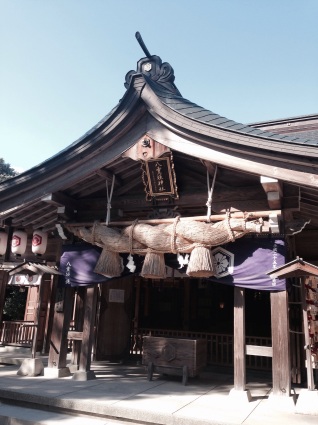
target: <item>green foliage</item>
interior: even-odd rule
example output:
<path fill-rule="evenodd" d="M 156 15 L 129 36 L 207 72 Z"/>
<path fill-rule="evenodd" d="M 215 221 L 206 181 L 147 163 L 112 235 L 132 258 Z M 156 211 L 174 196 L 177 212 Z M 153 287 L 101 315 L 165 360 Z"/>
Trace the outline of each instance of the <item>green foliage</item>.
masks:
<path fill-rule="evenodd" d="M 5 163 L 5 162 L 3 158 L 0 158 L 0 182 L 1 182 L 11 177 L 18 175 L 18 173 L 9 165 L 11 164 Z"/>
<path fill-rule="evenodd" d="M 27 288 L 25 292 L 20 292 L 18 287 L 12 287 L 14 286 L 6 288 L 6 298 L 4 307 L 3 312 L 3 320 L 24 320 L 24 313 L 26 304 Z"/>

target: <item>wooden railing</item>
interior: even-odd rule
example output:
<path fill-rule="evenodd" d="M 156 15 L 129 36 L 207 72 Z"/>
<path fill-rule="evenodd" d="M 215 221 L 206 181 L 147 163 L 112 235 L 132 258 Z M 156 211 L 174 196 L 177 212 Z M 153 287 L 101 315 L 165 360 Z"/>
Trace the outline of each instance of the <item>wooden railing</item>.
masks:
<path fill-rule="evenodd" d="M 3 321 L 0 325 L 0 344 L 5 345 L 10 345 L 28 347 L 32 347 L 33 339 L 35 328 L 34 322 L 18 321 Z"/>
<path fill-rule="evenodd" d="M 157 336 L 179 338 L 186 338 L 205 339 L 207 342 L 207 362 L 212 365 L 233 366 L 233 335 L 225 334 L 218 334 L 202 332 L 196 332 L 173 330 L 156 329 L 140 328 L 135 335 L 132 336 L 132 340 L 130 353 L 140 355 L 142 354 L 142 344 L 143 336 Z M 267 370 L 271 370 L 271 358 L 269 357 L 246 355 L 246 367 L 256 369 Z M 271 345 L 271 338 L 247 336 L 246 339 L 246 344 L 251 345 L 265 346 L 270 347 Z"/>

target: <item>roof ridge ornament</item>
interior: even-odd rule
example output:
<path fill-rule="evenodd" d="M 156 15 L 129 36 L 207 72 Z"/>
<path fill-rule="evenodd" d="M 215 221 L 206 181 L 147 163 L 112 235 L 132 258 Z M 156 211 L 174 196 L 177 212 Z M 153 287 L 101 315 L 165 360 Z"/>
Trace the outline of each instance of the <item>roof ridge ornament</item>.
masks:
<path fill-rule="evenodd" d="M 151 55 L 144 42 L 139 31 L 135 35 L 138 42 L 146 56 L 145 58 L 140 59 L 137 63 L 137 71 L 130 70 L 126 75 L 124 84 L 127 90 L 129 87 L 133 76 L 140 73 L 149 78 L 153 81 L 159 84 L 164 87 L 168 91 L 180 96 L 182 96 L 174 83 L 175 78 L 173 69 L 170 64 L 166 62 L 162 62 L 161 58 L 155 55 Z"/>
<path fill-rule="evenodd" d="M 150 58 L 151 58 L 151 55 L 144 42 L 142 38 L 140 33 L 137 31 L 135 34 L 135 36 L 140 46 L 144 52 L 147 57 Z"/>

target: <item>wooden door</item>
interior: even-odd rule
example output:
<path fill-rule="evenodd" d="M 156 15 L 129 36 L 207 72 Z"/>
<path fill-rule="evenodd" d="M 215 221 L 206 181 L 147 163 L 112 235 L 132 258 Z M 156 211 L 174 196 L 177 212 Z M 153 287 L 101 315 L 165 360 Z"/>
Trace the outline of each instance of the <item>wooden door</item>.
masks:
<path fill-rule="evenodd" d="M 128 356 L 130 346 L 132 315 L 132 311 L 133 277 L 129 277 L 117 279 L 112 282 L 107 282 L 102 285 L 99 322 L 96 352 L 96 359 L 99 360 L 110 358 L 121 359 Z"/>

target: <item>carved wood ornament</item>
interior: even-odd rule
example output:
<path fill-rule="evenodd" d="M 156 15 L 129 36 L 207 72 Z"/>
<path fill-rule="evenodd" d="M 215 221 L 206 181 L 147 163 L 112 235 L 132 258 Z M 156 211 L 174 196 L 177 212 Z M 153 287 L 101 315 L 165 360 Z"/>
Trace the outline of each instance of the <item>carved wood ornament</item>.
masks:
<path fill-rule="evenodd" d="M 151 201 L 154 197 L 158 200 L 162 199 L 166 199 L 166 197 L 178 198 L 178 194 L 172 153 L 170 149 L 164 145 L 154 140 L 146 134 L 133 146 L 123 154 L 124 157 L 128 157 L 136 161 L 141 161 L 142 177 L 146 194 L 146 200 Z"/>

